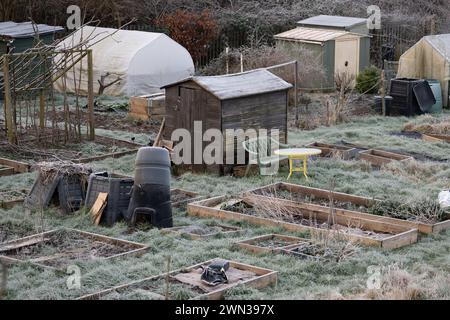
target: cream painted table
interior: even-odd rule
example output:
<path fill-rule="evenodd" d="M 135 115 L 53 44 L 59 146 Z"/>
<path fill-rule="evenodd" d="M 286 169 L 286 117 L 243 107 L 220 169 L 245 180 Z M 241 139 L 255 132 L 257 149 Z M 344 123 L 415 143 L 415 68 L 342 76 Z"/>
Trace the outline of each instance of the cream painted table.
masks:
<path fill-rule="evenodd" d="M 323 152 L 319 149 L 307 148 L 289 148 L 285 149 L 274 150 L 274 154 L 281 156 L 287 156 L 289 160 L 289 174 L 288 181 L 294 172 L 303 172 L 304 176 L 308 179 L 307 170 L 307 165 L 308 157 L 321 154 Z M 301 160 L 303 163 L 303 167 L 294 167 L 294 161 Z"/>

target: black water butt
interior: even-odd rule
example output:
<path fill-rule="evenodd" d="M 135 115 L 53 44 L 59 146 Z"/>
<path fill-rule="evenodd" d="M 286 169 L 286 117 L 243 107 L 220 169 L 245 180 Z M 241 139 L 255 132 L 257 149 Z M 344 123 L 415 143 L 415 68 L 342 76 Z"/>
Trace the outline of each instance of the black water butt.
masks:
<path fill-rule="evenodd" d="M 168 228 L 173 226 L 172 217 L 172 210 L 170 196 L 171 163 L 168 151 L 164 148 L 152 147 L 143 147 L 138 150 L 135 165 L 135 175 L 134 184 L 131 193 L 131 200 L 128 209 L 128 219 L 133 226 L 138 222 L 147 222 L 158 228 Z"/>

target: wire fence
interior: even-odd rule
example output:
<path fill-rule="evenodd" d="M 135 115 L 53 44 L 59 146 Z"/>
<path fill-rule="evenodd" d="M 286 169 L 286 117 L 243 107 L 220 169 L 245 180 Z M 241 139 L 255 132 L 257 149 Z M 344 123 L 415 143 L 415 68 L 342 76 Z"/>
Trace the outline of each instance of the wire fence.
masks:
<path fill-rule="evenodd" d="M 432 34 L 434 31 L 433 20 L 429 17 L 424 17 L 423 21 L 419 21 L 414 25 L 407 25 L 388 23 L 384 23 L 381 30 L 372 30 L 371 48 L 370 53 L 371 63 L 382 69 L 384 60 L 393 61 L 397 61 L 402 54 L 424 36 Z M 217 58 L 225 51 L 226 47 L 233 48 L 237 48 L 252 44 L 254 35 L 246 30 L 234 30 L 221 31 L 217 38 L 207 45 L 204 55 L 198 58 L 194 62 L 198 69 L 207 65 L 213 60 Z M 166 29 L 153 25 L 147 24 L 141 25 L 131 24 L 123 29 L 152 32 L 161 32 L 171 35 Z M 273 35 L 286 30 L 279 28 L 276 30 L 272 30 L 274 34 L 259 35 L 259 38 L 264 39 L 260 44 L 273 44 Z"/>
<path fill-rule="evenodd" d="M 373 30 L 371 33 L 372 37 L 371 42 L 371 63 L 382 69 L 385 60 L 390 61 L 398 61 L 401 55 L 411 47 L 423 37 L 434 33 L 434 21 L 428 17 L 425 17 L 423 21 L 419 21 L 416 25 L 407 25 L 383 24 L 382 29 L 380 30 Z"/>

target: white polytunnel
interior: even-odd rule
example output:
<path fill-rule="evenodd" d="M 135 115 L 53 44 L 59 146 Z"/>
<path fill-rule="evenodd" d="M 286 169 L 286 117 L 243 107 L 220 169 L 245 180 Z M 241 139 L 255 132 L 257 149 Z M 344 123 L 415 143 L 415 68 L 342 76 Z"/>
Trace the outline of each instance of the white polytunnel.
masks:
<path fill-rule="evenodd" d="M 182 46 L 163 33 L 155 33 L 84 26 L 71 35 L 60 44 L 61 49 L 70 48 L 89 39 L 87 43 L 93 53 L 94 92 L 98 92 L 100 86 L 99 81 L 103 80 L 103 84 L 115 83 L 105 89 L 104 94 L 115 96 L 125 95 L 132 96 L 149 94 L 161 92 L 161 87 L 184 79 L 194 74 L 194 63 L 188 51 Z M 55 89 L 61 92 L 66 88 L 66 92 L 87 94 L 88 86 L 87 58 L 85 58 L 75 66 L 75 72 L 68 72 L 66 77 L 58 79 L 55 83 Z"/>

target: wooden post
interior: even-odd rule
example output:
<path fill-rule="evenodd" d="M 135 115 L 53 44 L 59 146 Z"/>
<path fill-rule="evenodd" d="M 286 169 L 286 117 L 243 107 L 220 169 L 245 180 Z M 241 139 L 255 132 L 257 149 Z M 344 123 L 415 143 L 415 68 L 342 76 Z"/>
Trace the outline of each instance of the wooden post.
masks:
<path fill-rule="evenodd" d="M 298 60 L 296 60 L 294 66 L 295 73 L 294 78 L 294 91 L 295 89 L 294 98 L 294 104 L 295 110 L 297 110 L 298 102 Z"/>
<path fill-rule="evenodd" d="M 382 112 L 383 116 L 386 116 L 386 99 L 385 101 L 386 92 L 385 87 L 386 89 L 385 82 L 385 74 L 384 70 L 381 70 L 381 76 L 380 74 L 381 84 L 380 83 L 381 87 L 380 89 L 382 91 L 380 92 L 382 101 Z"/>
<path fill-rule="evenodd" d="M 243 55 L 241 52 L 240 57 L 241 72 L 242 74 L 244 71 Z"/>
<path fill-rule="evenodd" d="M 226 74 L 229 74 L 229 47 L 226 47 L 226 51 L 225 49 L 226 55 Z"/>
<path fill-rule="evenodd" d="M 45 126 L 45 91 L 42 89 L 40 92 L 40 97 L 39 112 L 40 128 L 41 132 L 44 130 Z"/>
<path fill-rule="evenodd" d="M 435 35 L 436 33 L 436 20 L 434 15 L 431 16 L 430 27 L 430 35 Z"/>
<path fill-rule="evenodd" d="M 95 140 L 95 130 L 94 107 L 94 90 L 93 67 L 93 57 L 92 50 L 88 50 L 87 54 L 88 60 L 88 99 L 89 121 L 89 140 Z"/>
<path fill-rule="evenodd" d="M 3 64 L 4 98 L 5 114 L 6 118 L 5 120 L 7 132 L 8 141 L 13 144 L 17 144 L 17 140 L 15 132 L 15 125 L 14 116 L 12 110 L 12 105 L 11 88 L 10 84 L 9 61 L 9 56 L 5 55 L 3 57 Z"/>

